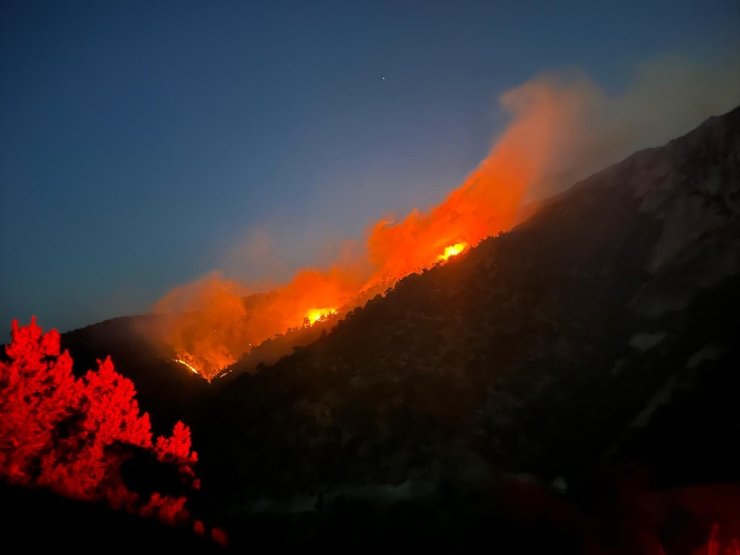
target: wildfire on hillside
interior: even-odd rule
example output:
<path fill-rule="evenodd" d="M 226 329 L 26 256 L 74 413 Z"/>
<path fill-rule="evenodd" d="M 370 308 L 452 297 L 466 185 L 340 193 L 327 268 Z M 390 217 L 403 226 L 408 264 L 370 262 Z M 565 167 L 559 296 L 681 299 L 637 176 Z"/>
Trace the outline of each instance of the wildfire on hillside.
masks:
<path fill-rule="evenodd" d="M 401 220 L 381 219 L 370 228 L 364 251 L 349 260 L 343 258 L 328 269 L 307 268 L 300 271 L 286 284 L 266 293 L 258 294 L 237 283 L 213 274 L 191 284 L 176 288 L 156 304 L 155 312 L 172 316 L 155 340 L 206 378 L 211 379 L 254 346 L 289 330 L 315 324 L 334 314 L 340 315 L 363 303 L 370 296 L 383 293 L 403 277 L 459 256 L 487 237 L 508 230 L 532 212 L 527 192 L 535 186 L 565 130 L 579 118 L 583 103 L 577 102 L 579 91 L 551 83 L 532 83 L 513 91 L 502 99 L 503 104 L 514 116 L 514 120 L 483 162 L 437 206 L 426 212 L 414 210 Z"/>

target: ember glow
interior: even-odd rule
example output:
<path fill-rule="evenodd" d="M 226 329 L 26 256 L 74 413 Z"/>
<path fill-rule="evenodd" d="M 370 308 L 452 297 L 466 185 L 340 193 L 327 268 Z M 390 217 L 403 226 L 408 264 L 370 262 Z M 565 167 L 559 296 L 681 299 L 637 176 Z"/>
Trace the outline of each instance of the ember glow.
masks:
<path fill-rule="evenodd" d="M 308 322 L 310 326 L 321 320 L 331 315 L 337 314 L 337 308 L 312 308 L 306 312 L 306 316 L 305 317 Z"/>
<path fill-rule="evenodd" d="M 443 252 L 443 253 L 438 256 L 438 260 L 445 261 L 460 254 L 467 246 L 467 243 L 461 242 L 446 247 Z"/>

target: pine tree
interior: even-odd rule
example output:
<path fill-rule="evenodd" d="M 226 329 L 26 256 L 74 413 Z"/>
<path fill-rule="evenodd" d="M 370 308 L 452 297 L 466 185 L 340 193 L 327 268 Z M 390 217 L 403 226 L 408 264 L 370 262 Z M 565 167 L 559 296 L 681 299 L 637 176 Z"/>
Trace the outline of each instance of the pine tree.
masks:
<path fill-rule="evenodd" d="M 153 441 L 149 415 L 140 413 L 133 382 L 116 372 L 110 357 L 98 363 L 98 370 L 90 370 L 80 379 L 72 373 L 73 361 L 68 352 L 60 352 L 60 335 L 55 329 L 45 334 L 32 318 L 30 325 L 22 327 L 13 321 L 10 344 L 5 348 L 7 361 L 0 361 L 0 478 L 17 485 L 45 487 L 65 496 L 90 501 L 106 502 L 113 507 L 160 519 L 169 523 L 185 522 L 189 520 L 185 497 L 171 497 L 155 492 L 146 495 L 129 489 L 122 478 L 121 466 L 126 458 L 126 446 L 150 451 L 160 462 L 176 465 L 183 480 L 196 488 L 200 486 L 192 466 L 198 457 L 191 447 L 190 428 L 181 422 L 177 422 L 170 437 L 159 436 Z"/>

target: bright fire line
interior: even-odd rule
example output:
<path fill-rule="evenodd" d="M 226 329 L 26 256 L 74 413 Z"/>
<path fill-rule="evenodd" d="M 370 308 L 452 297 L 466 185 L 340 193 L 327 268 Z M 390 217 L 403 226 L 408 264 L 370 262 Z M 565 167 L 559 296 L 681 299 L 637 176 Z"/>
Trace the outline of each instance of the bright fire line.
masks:
<path fill-rule="evenodd" d="M 200 374 L 199 370 L 195 367 L 189 363 L 182 359 L 178 358 L 177 357 L 174 361 L 185 366 L 189 369 L 194 373 L 196 374 Z"/>

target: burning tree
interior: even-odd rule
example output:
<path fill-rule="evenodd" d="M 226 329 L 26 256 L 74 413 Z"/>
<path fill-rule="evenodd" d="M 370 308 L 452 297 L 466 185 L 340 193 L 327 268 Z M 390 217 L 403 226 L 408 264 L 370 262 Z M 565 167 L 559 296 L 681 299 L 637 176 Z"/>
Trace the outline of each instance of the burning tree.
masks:
<path fill-rule="evenodd" d="M 12 340 L 5 350 L 7 360 L 0 360 L 0 478 L 17 485 L 48 488 L 64 496 L 87 501 L 104 502 L 115 508 L 156 518 L 171 524 L 191 522 L 185 506 L 187 497 L 134 491 L 123 479 L 122 465 L 137 452 L 146 452 L 161 464 L 173 466 L 181 480 L 192 489 L 200 487 L 192 467 L 198 455 L 191 449 L 190 429 L 179 421 L 170 436 L 153 438 L 148 413 L 140 413 L 133 382 L 116 372 L 110 358 L 98 362 L 98 369 L 78 378 L 72 372 L 73 360 L 67 351 L 60 352 L 60 336 L 56 329 L 44 334 L 33 318 L 29 326 L 19 326 L 15 320 L 12 325 Z"/>

